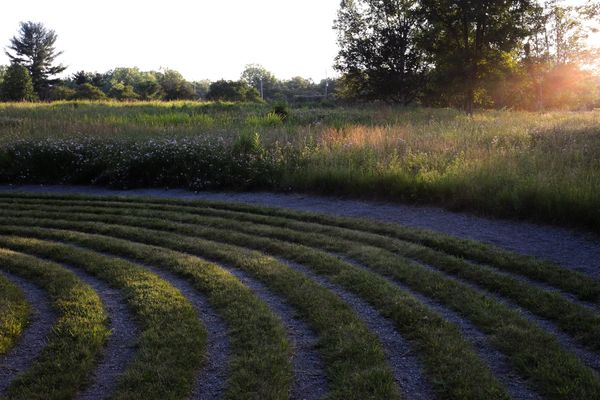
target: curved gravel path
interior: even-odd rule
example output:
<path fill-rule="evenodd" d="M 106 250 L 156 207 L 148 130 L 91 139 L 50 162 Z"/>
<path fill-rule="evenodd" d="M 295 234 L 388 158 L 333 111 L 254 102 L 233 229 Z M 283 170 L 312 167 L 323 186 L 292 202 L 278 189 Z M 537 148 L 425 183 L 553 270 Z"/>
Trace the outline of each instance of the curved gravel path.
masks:
<path fill-rule="evenodd" d="M 439 314 L 443 319 L 456 325 L 463 337 L 473 345 L 474 349 L 481 359 L 485 361 L 496 378 L 506 389 L 513 400 L 541 400 L 541 397 L 535 393 L 528 383 L 522 379 L 511 365 L 509 360 L 504 354 L 497 350 L 490 344 L 489 337 L 478 329 L 474 324 L 456 312 L 434 300 L 412 289 L 398 280 L 380 275 L 386 280 L 412 296 L 429 308 Z M 373 272 L 370 269 L 353 259 L 344 256 L 336 255 L 340 259 L 366 271 Z"/>
<path fill-rule="evenodd" d="M 119 377 L 126 369 L 135 352 L 138 330 L 133 317 L 120 291 L 75 267 L 61 263 L 61 267 L 71 272 L 88 285 L 98 294 L 109 318 L 111 334 L 108 339 L 102 354 L 102 357 L 91 379 L 91 384 L 77 395 L 76 400 L 95 400 L 108 398 L 116 387 Z"/>
<path fill-rule="evenodd" d="M 224 322 L 209 303 L 207 299 L 186 280 L 166 271 L 147 264 L 142 264 L 133 260 L 127 259 L 127 261 L 140 265 L 161 278 L 179 290 L 182 294 L 196 309 L 199 317 L 207 331 L 207 341 L 206 362 L 197 379 L 190 400 L 212 400 L 222 398 L 227 376 L 229 349 L 229 342 L 227 334 L 227 328 Z M 115 256 L 104 253 L 109 256 Z"/>
<path fill-rule="evenodd" d="M 204 192 L 196 193 L 184 190 L 145 189 L 129 190 L 115 190 L 86 186 L 74 186 L 0 185 L 0 191 L 38 193 L 54 193 L 59 194 L 74 193 L 92 195 L 146 196 L 159 198 L 200 199 L 244 203 L 331 214 L 335 215 L 366 218 L 432 230 L 458 237 L 486 242 L 508 250 L 549 260 L 596 277 L 600 278 L 600 236 L 555 227 L 524 222 L 493 219 L 475 216 L 471 214 L 452 212 L 440 208 L 410 206 L 393 203 L 360 201 L 301 194 Z"/>
<path fill-rule="evenodd" d="M 292 362 L 294 373 L 294 382 L 291 389 L 290 400 L 316 400 L 324 398 L 329 391 L 322 361 L 316 349 L 318 338 L 314 331 L 303 321 L 297 318 L 297 312 L 281 298 L 272 292 L 263 284 L 242 270 L 218 263 L 222 267 L 232 274 L 255 293 L 283 322 L 293 346 Z"/>
<path fill-rule="evenodd" d="M 469 288 L 481 294 L 481 295 L 492 299 L 499 303 L 519 312 L 523 318 L 537 325 L 555 338 L 564 349 L 571 352 L 580 358 L 586 365 L 600 373 L 600 353 L 591 350 L 577 343 L 572 337 L 565 333 L 553 322 L 537 315 L 521 306 L 509 298 L 494 293 L 476 284 L 447 273 L 432 266 L 422 263 L 418 263 L 421 267 L 441 274 L 447 279 L 456 282 Z"/>
<path fill-rule="evenodd" d="M 393 323 L 382 316 L 364 300 L 331 282 L 328 278 L 318 275 L 305 266 L 285 259 L 278 258 L 278 260 L 296 271 L 301 273 L 334 293 L 350 306 L 367 326 L 371 332 L 377 336 L 385 351 L 389 364 L 393 371 L 396 382 L 401 389 L 404 400 L 429 400 L 435 398 L 432 388 L 425 378 L 420 360 L 412 350 L 410 345 L 396 330 Z"/>
<path fill-rule="evenodd" d="M 47 344 L 47 336 L 51 331 L 57 317 L 45 292 L 35 285 L 24 279 L 13 274 L 2 271 L 2 274 L 10 281 L 22 290 L 26 299 L 30 306 L 32 311 L 29 323 L 14 347 L 6 354 L 0 357 L 0 397 L 16 376 L 28 369 Z"/>

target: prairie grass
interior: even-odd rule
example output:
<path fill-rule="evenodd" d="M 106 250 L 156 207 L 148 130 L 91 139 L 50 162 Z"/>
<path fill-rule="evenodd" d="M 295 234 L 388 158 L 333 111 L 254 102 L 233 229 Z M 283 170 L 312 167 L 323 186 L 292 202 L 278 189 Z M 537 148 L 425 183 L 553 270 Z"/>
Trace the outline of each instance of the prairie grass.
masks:
<path fill-rule="evenodd" d="M 470 210 L 479 213 L 584 227 L 600 232 L 600 111 L 536 113 L 505 111 L 488 111 L 477 113 L 471 118 L 449 109 L 414 109 L 375 105 L 353 107 L 293 109 L 285 122 L 271 112 L 268 105 L 181 102 L 117 103 L 62 102 L 46 104 L 0 104 L 0 183 L 57 183 L 96 184 L 120 187 L 179 187 L 193 189 L 258 189 L 313 192 L 325 194 L 376 198 Z"/>

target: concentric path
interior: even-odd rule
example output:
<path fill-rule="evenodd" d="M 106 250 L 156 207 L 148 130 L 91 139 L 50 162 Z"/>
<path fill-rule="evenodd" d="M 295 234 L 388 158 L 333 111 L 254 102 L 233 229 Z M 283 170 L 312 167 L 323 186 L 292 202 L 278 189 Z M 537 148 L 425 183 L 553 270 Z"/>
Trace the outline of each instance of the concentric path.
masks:
<path fill-rule="evenodd" d="M 8 273 L 4 271 L 3 275 L 20 288 L 23 292 L 27 301 L 33 308 L 31 318 L 29 324 L 24 331 L 19 339 L 18 343 L 6 354 L 0 357 L 0 395 L 4 392 L 14 378 L 32 365 L 33 361 L 41 352 L 46 345 L 47 337 L 51 330 L 56 318 L 56 314 L 52 309 L 48 298 L 44 291 L 35 285 L 24 279 L 16 275 Z"/>
<path fill-rule="evenodd" d="M 115 328 L 104 342 L 104 350 L 91 359 L 96 365 L 86 364 L 88 378 L 72 383 L 84 399 L 103 399 L 112 391 L 116 398 L 153 400 L 169 392 L 173 399 L 223 398 L 298 399 L 600 399 L 600 282 L 592 256 L 596 243 L 586 241 L 588 253 L 565 266 L 508 252 L 511 240 L 490 240 L 503 245 L 505 249 L 378 221 L 336 217 L 331 214 L 349 214 L 392 220 L 409 217 L 387 214 L 403 209 L 369 204 L 340 202 L 337 211 L 324 199 L 263 195 L 266 204 L 290 199 L 289 207 L 332 212 L 326 215 L 238 204 L 154 198 L 73 197 L 68 195 L 22 194 L 0 192 L 0 248 L 6 248 L 4 259 L 10 274 L 35 256 L 35 270 L 43 271 L 47 259 L 73 273 L 102 299 L 109 329 L 131 313 L 126 335 Z M 38 393 L 46 380 L 23 381 L 18 392 L 9 389 L 9 399 L 72 398 L 51 392 Z M 95 325 L 73 321 L 78 331 L 91 336 Z M 522 254 L 537 254 L 546 244 L 535 244 L 530 248 L 520 243 Z M 131 354 L 114 350 L 134 341 L 138 344 Z M 258 201 L 261 195 L 238 195 L 247 202 Z M 14 266 L 10 261 L 11 251 L 23 254 Z M 585 238 L 570 236 L 566 242 L 584 244 Z M 545 255 L 560 262 L 562 250 Z M 28 298 L 35 309 L 43 299 Z M 491 229 L 499 221 L 485 223 L 482 230 Z M 229 199 L 235 195 L 204 195 Z M 42 352 L 59 352 L 52 345 Z M 110 380 L 116 384 L 108 386 L 97 383 Z M 145 375 L 154 377 L 149 385 Z"/>

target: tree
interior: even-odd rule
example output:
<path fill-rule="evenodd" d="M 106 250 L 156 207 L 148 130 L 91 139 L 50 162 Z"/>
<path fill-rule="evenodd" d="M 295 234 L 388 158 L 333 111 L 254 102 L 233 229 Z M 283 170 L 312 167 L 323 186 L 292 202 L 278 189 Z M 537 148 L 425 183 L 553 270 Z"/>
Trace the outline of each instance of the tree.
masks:
<path fill-rule="evenodd" d="M 123 101 L 137 100 L 140 96 L 136 93 L 132 85 L 126 84 L 120 81 L 113 81 L 111 82 L 111 86 L 108 92 L 108 96 L 115 99 Z"/>
<path fill-rule="evenodd" d="M 262 66 L 258 64 L 247 64 L 241 75 L 241 80 L 258 91 L 263 99 L 272 99 L 278 90 L 280 85 L 280 83 L 272 73 Z"/>
<path fill-rule="evenodd" d="M 259 92 L 254 88 L 248 86 L 245 82 L 239 81 L 231 81 L 221 80 L 211 83 L 207 97 L 208 100 L 219 101 L 243 101 L 256 102 L 261 101 Z"/>
<path fill-rule="evenodd" d="M 57 36 L 53 30 L 48 30 L 41 23 L 27 22 L 21 22 L 18 35 L 13 37 L 10 41 L 6 54 L 12 62 L 24 66 L 29 70 L 33 84 L 34 89 L 40 98 L 44 98 L 48 95 L 49 89 L 57 80 L 51 79 L 51 77 L 64 71 L 66 67 L 62 65 L 54 65 L 55 59 L 63 53 L 61 52 L 56 52 L 55 47 Z"/>
<path fill-rule="evenodd" d="M 31 101 L 35 99 L 35 96 L 31 76 L 28 70 L 19 64 L 13 63 L 6 69 L 0 90 L 0 95 L 4 101 Z"/>
<path fill-rule="evenodd" d="M 418 11 L 418 0 L 342 0 L 334 27 L 337 31 L 340 50 L 336 58 L 335 68 L 344 75 L 339 83 L 342 88 L 341 92 L 347 97 L 377 99 L 404 104 L 412 103 L 425 83 L 429 66 L 424 52 L 418 45 L 418 38 L 421 34 L 422 16 Z"/>
<path fill-rule="evenodd" d="M 421 0 L 421 12 L 425 22 L 425 33 L 421 44 L 431 55 L 436 72 L 446 83 L 462 97 L 465 111 L 472 115 L 476 95 L 490 75 L 498 74 L 497 67 L 521 44 L 523 39 L 528 35 L 527 16 L 532 10 L 532 3 L 528 0 L 462 0 L 458 1 L 442 0 Z"/>
<path fill-rule="evenodd" d="M 158 81 L 163 91 L 165 100 L 179 100 L 194 99 L 196 98 L 196 94 L 192 85 L 184 79 L 184 77 L 177 71 L 170 69 L 163 69 L 158 75 Z"/>
<path fill-rule="evenodd" d="M 598 62 L 598 49 L 590 48 L 587 42 L 588 37 L 594 30 L 593 20 L 597 17 L 600 6 L 590 3 L 580 6 L 565 6 L 554 0 L 545 3 L 543 7 L 539 5 L 532 15 L 530 33 L 525 42 L 522 63 L 529 79 L 529 85 L 532 89 L 529 94 L 533 99 L 536 108 L 541 111 L 546 108 L 581 108 L 586 103 L 594 103 L 590 98 L 595 93 L 592 74 L 588 69 Z"/>

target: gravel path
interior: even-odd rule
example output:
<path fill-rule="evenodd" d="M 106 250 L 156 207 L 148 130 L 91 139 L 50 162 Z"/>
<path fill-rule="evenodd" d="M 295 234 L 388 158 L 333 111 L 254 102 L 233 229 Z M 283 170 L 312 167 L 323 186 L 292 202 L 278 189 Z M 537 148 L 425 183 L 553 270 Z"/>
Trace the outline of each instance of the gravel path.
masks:
<path fill-rule="evenodd" d="M 473 345 L 474 349 L 481 359 L 486 362 L 495 377 L 506 389 L 513 400 L 541 400 L 541 397 L 530 387 L 528 383 L 521 378 L 511 365 L 507 357 L 492 346 L 487 335 L 482 332 L 471 322 L 463 317 L 458 313 L 420 293 L 415 291 L 406 285 L 394 279 L 383 276 L 382 277 L 394 285 L 412 296 L 446 320 L 456 325 L 464 338 Z M 347 257 L 337 255 L 340 259 L 366 271 L 372 272 L 369 268 L 354 260 Z"/>
<path fill-rule="evenodd" d="M 551 335 L 555 337 L 559 344 L 566 350 L 578 356 L 586 365 L 600 373 L 600 354 L 581 345 L 574 340 L 571 336 L 564 332 L 553 322 L 543 318 L 522 307 L 515 302 L 508 298 L 491 292 L 474 283 L 465 280 L 449 274 L 434 267 L 412 260 L 422 267 L 431 271 L 442 274 L 447 279 L 456 282 L 469 288 L 479 293 L 483 296 L 490 298 L 503 305 L 520 313 L 523 318 L 541 328 Z"/>
<path fill-rule="evenodd" d="M 424 375 L 421 363 L 409 344 L 396 330 L 393 323 L 379 314 L 376 310 L 363 300 L 333 283 L 327 278 L 316 274 L 303 265 L 288 260 L 278 259 L 296 271 L 301 273 L 334 293 L 350 306 L 367 326 L 371 332 L 377 336 L 385 351 L 389 364 L 393 371 L 395 379 L 403 394 L 403 399 L 410 400 L 427 400 L 436 398 Z"/>
<path fill-rule="evenodd" d="M 492 219 L 480 217 L 465 213 L 458 213 L 432 207 L 420 207 L 397 204 L 341 199 L 309 195 L 268 193 L 237 193 L 205 192 L 195 193 L 183 190 L 146 189 L 124 191 L 85 186 L 46 186 L 26 185 L 20 186 L 0 185 L 0 191 L 52 193 L 75 193 L 93 195 L 145 196 L 165 198 L 200 199 L 244 203 L 286 208 L 344 216 L 359 217 L 396 223 L 408 226 L 429 229 L 458 237 L 483 241 L 514 252 L 544 258 L 585 273 L 600 278 L 600 237 L 567 229 L 524 222 Z"/>
<path fill-rule="evenodd" d="M 229 352 L 229 342 L 227 334 L 227 328 L 224 322 L 202 294 L 184 279 L 164 270 L 145 264 L 138 263 L 179 290 L 186 299 L 192 303 L 196 310 L 207 331 L 207 341 L 206 362 L 196 381 L 190 400 L 213 400 L 222 398 L 227 376 L 227 372 Z"/>
<path fill-rule="evenodd" d="M 56 314 L 52 308 L 45 292 L 28 281 L 15 275 L 2 271 L 2 274 L 10 281 L 22 290 L 31 308 L 32 312 L 29 323 L 18 340 L 15 346 L 6 354 L 0 357 L 0 396 L 2 395 L 16 376 L 28 369 L 47 344 L 47 336 L 51 331 L 52 327 L 56 320 Z"/>
<path fill-rule="evenodd" d="M 260 282 L 242 270 L 224 265 L 220 263 L 219 265 L 228 271 L 254 292 L 283 322 L 293 346 L 293 353 L 292 360 L 294 372 L 294 382 L 291 389 L 290 400 L 316 400 L 324 398 L 328 394 L 327 382 L 322 361 L 316 350 L 316 346 L 318 339 L 313 330 L 304 322 L 297 318 L 297 312 L 282 299 L 276 295 Z"/>
<path fill-rule="evenodd" d="M 59 265 L 73 273 L 86 284 L 93 288 L 100 298 L 109 317 L 111 334 L 103 351 L 102 357 L 93 375 L 91 382 L 76 398 L 80 400 L 95 400 L 108 398 L 116 387 L 119 377 L 126 369 L 135 352 L 138 331 L 132 315 L 121 293 L 104 282 L 81 270 L 66 264 Z"/>

